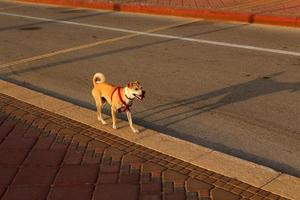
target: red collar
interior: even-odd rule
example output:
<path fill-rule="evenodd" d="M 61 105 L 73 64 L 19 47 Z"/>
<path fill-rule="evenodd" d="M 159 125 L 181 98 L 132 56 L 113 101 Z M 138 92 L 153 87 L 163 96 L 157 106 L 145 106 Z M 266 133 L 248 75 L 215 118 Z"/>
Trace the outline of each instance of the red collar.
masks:
<path fill-rule="evenodd" d="M 119 110 L 121 112 L 130 111 L 130 107 L 131 105 L 126 104 L 126 103 L 123 99 L 121 95 L 121 88 L 123 87 L 118 86 L 120 87 L 116 87 L 112 93 L 111 96 L 111 101 L 112 103 L 112 99 L 114 94 L 118 89 L 118 94 L 119 98 L 123 105 L 122 106 Z"/>

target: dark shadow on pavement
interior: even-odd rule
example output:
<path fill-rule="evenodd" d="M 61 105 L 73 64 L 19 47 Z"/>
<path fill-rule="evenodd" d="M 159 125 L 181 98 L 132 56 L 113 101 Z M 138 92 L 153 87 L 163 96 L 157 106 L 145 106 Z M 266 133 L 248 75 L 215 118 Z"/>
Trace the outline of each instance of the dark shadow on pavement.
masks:
<path fill-rule="evenodd" d="M 150 117 L 152 117 L 157 114 L 165 113 L 164 117 L 153 120 L 150 122 L 155 123 L 160 121 L 164 121 L 163 126 L 169 126 L 176 123 L 201 114 L 227 105 L 236 103 L 248 100 L 257 97 L 264 95 L 268 95 L 277 92 L 285 91 L 296 92 L 300 90 L 300 82 L 293 83 L 291 82 L 282 82 L 274 80 L 273 78 L 284 73 L 280 72 L 278 73 L 272 74 L 264 77 L 260 77 L 253 80 L 247 82 L 234 85 L 220 89 L 215 91 L 184 99 L 160 105 L 138 112 L 138 114 L 142 115 L 145 120 Z M 184 111 L 180 112 L 176 111 L 178 107 L 183 107 L 188 108 L 188 111 Z M 212 103 L 211 104 L 211 99 L 215 99 L 213 98 L 219 99 Z"/>

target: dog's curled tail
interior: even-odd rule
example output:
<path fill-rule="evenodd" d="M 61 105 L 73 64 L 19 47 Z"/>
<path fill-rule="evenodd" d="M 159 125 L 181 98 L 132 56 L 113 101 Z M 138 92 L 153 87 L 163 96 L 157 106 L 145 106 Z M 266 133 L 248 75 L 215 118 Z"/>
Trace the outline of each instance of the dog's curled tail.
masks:
<path fill-rule="evenodd" d="M 101 73 L 95 73 L 93 77 L 93 85 L 97 85 L 96 84 L 105 82 L 105 76 Z"/>

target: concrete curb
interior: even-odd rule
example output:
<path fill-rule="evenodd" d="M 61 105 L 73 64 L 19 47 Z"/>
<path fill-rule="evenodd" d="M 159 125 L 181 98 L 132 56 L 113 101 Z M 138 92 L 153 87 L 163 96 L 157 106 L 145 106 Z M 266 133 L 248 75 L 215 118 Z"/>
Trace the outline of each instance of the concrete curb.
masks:
<path fill-rule="evenodd" d="M 142 131 L 138 135 L 131 132 L 127 122 L 119 120 L 118 124 L 119 128 L 118 130 L 114 130 L 108 125 L 104 126 L 97 121 L 95 111 L 90 110 L 43 94 L 2 80 L 0 80 L 0 92 L 7 95 L 33 105 L 55 113 L 101 130 L 105 131 L 123 138 L 127 140 L 168 155 L 185 161 L 195 165 L 221 174 L 229 177 L 234 178 L 254 186 L 290 199 L 300 199 L 300 178 L 294 177 L 254 163 L 247 161 L 198 145 L 169 136 L 163 134 L 143 127 L 137 127 Z M 111 124 L 111 120 L 107 119 L 108 124 Z"/>
<path fill-rule="evenodd" d="M 181 9 L 162 7 L 158 7 L 149 5 L 129 4 L 112 3 L 100 2 L 91 2 L 64 0 L 17 0 L 23 2 L 42 3 L 59 5 L 77 7 L 100 9 L 119 11 L 131 12 L 152 14 L 165 15 L 188 17 L 207 19 L 212 20 L 233 21 L 249 23 L 253 23 L 273 25 L 281 26 L 296 27 L 300 28 L 300 17 L 275 16 L 262 14 L 258 13 L 236 12 L 225 11 L 193 9 Z"/>

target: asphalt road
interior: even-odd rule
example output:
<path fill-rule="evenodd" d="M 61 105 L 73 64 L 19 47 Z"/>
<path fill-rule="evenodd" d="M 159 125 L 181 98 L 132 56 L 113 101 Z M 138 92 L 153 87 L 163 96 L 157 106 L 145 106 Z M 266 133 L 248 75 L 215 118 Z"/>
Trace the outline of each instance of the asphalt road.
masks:
<path fill-rule="evenodd" d="M 0 73 L 1 78 L 95 110 L 90 91 L 92 85 L 91 78 L 95 72 L 105 73 L 108 81 L 122 86 L 131 80 L 140 80 L 147 92 L 146 101 L 134 105 L 134 121 L 141 125 L 236 156 L 300 177 L 300 29 L 198 20 L 187 18 L 167 17 L 81 9 L 26 4 L 4 1 L 0 1 Z"/>

